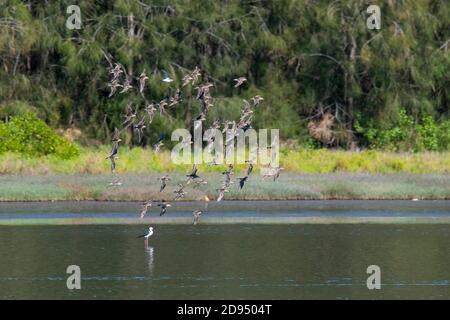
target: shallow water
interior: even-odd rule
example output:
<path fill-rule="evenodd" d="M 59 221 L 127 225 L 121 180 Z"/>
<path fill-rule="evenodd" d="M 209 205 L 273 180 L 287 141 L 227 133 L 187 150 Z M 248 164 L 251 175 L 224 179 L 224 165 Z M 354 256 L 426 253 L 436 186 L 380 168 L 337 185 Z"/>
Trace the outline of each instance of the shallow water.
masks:
<path fill-rule="evenodd" d="M 450 225 L 300 225 L 200 225 L 196 226 L 188 225 L 161 225 L 155 227 L 155 233 L 146 246 L 143 240 L 135 237 L 145 231 L 144 226 L 132 225 L 11 226 L 0 226 L 0 299 L 26 298 L 147 299 L 209 299 L 214 298 L 253 299 L 293 299 L 328 298 L 335 299 L 358 298 L 450 298 Z M 373 263 L 381 267 L 381 290 L 368 290 L 366 286 L 366 268 Z M 68 290 L 66 286 L 66 269 L 68 265 L 78 265 L 81 269 L 81 290 Z"/>
<path fill-rule="evenodd" d="M 237 201 L 209 202 L 206 211 L 204 202 L 176 202 L 167 212 L 164 216 L 160 218 L 158 207 L 152 207 L 144 219 L 139 219 L 141 206 L 138 202 L 12 202 L 0 203 L 0 225 L 75 224 L 160 224 L 171 223 L 192 224 L 192 210 L 200 209 L 205 212 L 201 220 L 203 224 L 222 224 L 237 223 L 252 224 L 261 223 L 265 224 L 322 223 L 416 223 L 450 223 L 450 201 L 403 201 L 391 200 L 383 201 L 351 200 L 341 200 L 337 201 L 327 200 L 325 201 Z"/>

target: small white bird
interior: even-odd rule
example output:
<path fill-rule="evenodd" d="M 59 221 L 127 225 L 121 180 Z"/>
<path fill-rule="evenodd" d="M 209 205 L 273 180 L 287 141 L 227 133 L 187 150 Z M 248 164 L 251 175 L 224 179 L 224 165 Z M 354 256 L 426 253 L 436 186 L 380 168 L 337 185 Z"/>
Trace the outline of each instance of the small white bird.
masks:
<path fill-rule="evenodd" d="M 115 186 L 121 186 L 122 184 L 122 182 L 121 182 L 117 179 L 115 180 L 114 181 L 109 183 L 108 186 L 112 187 Z"/>
<path fill-rule="evenodd" d="M 160 192 L 162 192 L 165 188 L 167 184 L 167 181 L 170 181 L 171 179 L 168 174 L 167 174 L 163 175 L 163 176 L 159 178 L 160 182 Z"/>
<path fill-rule="evenodd" d="M 143 94 L 145 86 L 145 81 L 149 79 L 145 72 L 145 68 L 144 70 L 141 74 L 138 79 L 139 79 L 139 91 L 142 96 L 143 96 Z"/>
<path fill-rule="evenodd" d="M 148 232 L 147 234 L 141 235 L 136 238 L 142 238 L 142 237 L 146 239 L 146 240 L 153 235 L 154 231 L 153 233 L 153 227 L 149 227 Z"/>
<path fill-rule="evenodd" d="M 154 103 L 149 103 L 151 104 L 147 104 L 146 108 L 145 106 L 145 111 L 146 111 L 149 118 L 149 122 L 152 123 L 156 109 Z"/>
<path fill-rule="evenodd" d="M 236 88 L 240 86 L 245 82 L 248 80 L 244 77 L 240 77 L 238 78 L 233 79 L 236 83 L 234 87 Z"/>
<path fill-rule="evenodd" d="M 149 209 L 152 205 L 152 201 L 150 200 L 147 201 L 142 204 L 142 208 L 140 216 L 141 219 L 144 218 L 144 217 L 147 213 Z"/>
<path fill-rule="evenodd" d="M 184 76 L 182 80 L 183 80 L 183 85 L 182 85 L 183 87 L 187 85 L 194 80 L 190 74 L 188 74 Z"/>
<path fill-rule="evenodd" d="M 133 88 L 132 81 L 131 77 L 127 76 L 126 77 L 122 87 L 124 88 L 120 91 L 120 93 L 124 93 L 128 91 Z"/>
<path fill-rule="evenodd" d="M 258 95 L 257 95 L 252 98 L 251 99 L 253 103 L 253 107 L 254 106 L 256 107 L 260 102 L 264 100 L 264 98 Z"/>
<path fill-rule="evenodd" d="M 173 82 L 174 80 L 170 78 L 167 72 L 165 71 L 163 71 L 163 77 L 162 81 L 168 83 Z"/>
<path fill-rule="evenodd" d="M 174 200 L 177 200 L 183 198 L 187 193 L 188 192 L 184 191 L 184 185 L 182 184 L 178 184 L 178 187 L 175 191 L 174 189 L 175 196 Z"/>
<path fill-rule="evenodd" d="M 202 214 L 202 211 L 200 210 L 195 210 L 193 213 L 193 224 L 195 225 L 199 223 L 201 214 Z"/>

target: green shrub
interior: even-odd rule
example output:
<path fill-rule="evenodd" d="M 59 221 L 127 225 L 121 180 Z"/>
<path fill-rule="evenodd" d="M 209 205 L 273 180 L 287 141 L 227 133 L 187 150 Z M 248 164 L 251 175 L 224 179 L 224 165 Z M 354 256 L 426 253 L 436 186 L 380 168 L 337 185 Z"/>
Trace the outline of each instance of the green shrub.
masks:
<path fill-rule="evenodd" d="M 401 109 L 398 114 L 398 118 L 389 128 L 385 129 L 375 128 L 370 121 L 368 124 L 368 128 L 364 128 L 360 123 L 358 116 L 355 122 L 355 129 L 368 143 L 370 148 L 378 149 L 382 149 L 394 151 L 444 151 L 449 149 L 450 145 L 450 121 L 443 121 L 439 123 L 434 120 L 432 116 L 426 115 L 416 121 L 412 117 L 408 115 L 404 109 Z"/>
<path fill-rule="evenodd" d="M 378 148 L 386 147 L 391 150 L 398 151 L 402 150 L 405 151 L 411 148 L 412 139 L 414 134 L 414 120 L 408 115 L 404 109 L 400 109 L 398 116 L 398 120 L 396 124 L 391 128 L 386 130 L 380 130 L 378 136 L 375 143 Z"/>
<path fill-rule="evenodd" d="M 438 148 L 440 151 L 449 150 L 450 148 L 450 120 L 446 120 L 448 121 L 444 121 L 439 125 L 438 130 L 438 139 L 437 137 L 438 143 Z"/>
<path fill-rule="evenodd" d="M 10 121 L 5 123 L 3 122 L 0 123 L 0 153 L 9 152 L 13 152 L 23 154 L 29 156 L 40 156 L 52 154 L 63 159 L 68 159 L 78 155 L 79 151 L 77 147 L 55 133 L 46 123 L 39 119 L 32 113 L 26 113 L 25 115 L 12 117 Z"/>
<path fill-rule="evenodd" d="M 422 124 L 418 125 L 417 126 L 418 139 L 416 149 L 419 151 L 423 150 L 436 151 L 439 149 L 438 143 L 439 135 L 439 128 L 438 126 L 432 117 L 427 115 L 422 120 Z"/>

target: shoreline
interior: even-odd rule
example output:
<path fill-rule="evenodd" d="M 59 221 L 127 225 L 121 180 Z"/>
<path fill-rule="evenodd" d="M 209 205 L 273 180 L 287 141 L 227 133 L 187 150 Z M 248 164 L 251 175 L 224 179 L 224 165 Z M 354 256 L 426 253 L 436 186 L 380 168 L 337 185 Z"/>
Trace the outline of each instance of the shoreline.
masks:
<path fill-rule="evenodd" d="M 235 224 L 450 224 L 450 207 L 448 201 L 440 200 L 420 201 L 416 202 L 405 200 L 372 201 L 362 200 L 324 200 L 320 201 L 312 200 L 304 201 L 257 201 L 263 205 L 255 206 L 254 201 L 229 201 L 218 203 L 211 203 L 205 211 L 204 203 L 184 201 L 176 204 L 161 218 L 158 209 L 152 209 L 144 219 L 139 218 L 140 204 L 135 202 L 106 202 L 94 201 L 78 202 L 74 201 L 62 202 L 7 202 L 0 203 L 0 226 L 45 225 L 115 225 L 119 224 L 134 225 L 150 225 L 174 224 L 192 225 L 192 211 L 196 209 L 204 210 L 201 220 L 200 225 Z"/>
<path fill-rule="evenodd" d="M 374 217 L 370 218 L 364 217 L 357 218 L 341 217 L 331 217 L 321 218 L 317 217 L 289 218 L 256 219 L 252 218 L 230 219 L 218 219 L 202 218 L 201 225 L 230 225 L 234 224 L 245 225 L 278 225 L 282 224 L 329 225 L 345 224 L 349 225 L 362 224 L 393 225 L 391 224 L 406 225 L 450 225 L 450 215 L 446 217 L 436 218 L 421 217 L 423 218 L 413 218 L 405 217 L 399 218 L 393 217 L 389 218 L 383 217 Z M 0 219 L 0 227 L 15 226 L 34 226 L 57 225 L 61 226 L 80 225 L 141 225 L 145 226 L 152 225 L 187 225 L 192 226 L 192 218 L 181 218 L 179 219 L 167 218 L 163 220 L 149 219 L 142 220 L 118 219 L 108 219 L 104 218 L 92 219 L 55 219 L 12 219 L 8 220 L 4 219 Z"/>
<path fill-rule="evenodd" d="M 331 201 L 339 202 L 350 201 L 371 201 L 375 202 L 382 201 L 380 202 L 395 201 L 422 202 L 427 201 L 449 201 L 450 206 L 450 196 L 447 198 L 423 198 L 419 199 L 401 198 L 286 198 L 254 199 L 248 198 L 244 199 L 236 198 L 231 198 L 223 200 L 218 203 L 223 203 L 240 201 L 245 202 L 276 202 L 301 201 L 310 201 L 314 202 Z M 55 200 L 41 199 L 30 200 L 24 199 L 26 200 L 0 200 L 0 205 L 3 203 L 70 203 L 74 202 L 77 203 L 87 203 L 91 202 L 100 203 L 120 203 L 141 204 L 143 200 L 137 200 L 99 199 L 84 199 L 80 200 L 74 199 L 59 199 Z M 202 200 L 190 199 L 192 200 L 171 200 L 170 203 L 197 203 Z M 160 200 L 155 200 L 153 201 L 157 202 Z M 216 202 L 214 199 L 210 201 Z"/>

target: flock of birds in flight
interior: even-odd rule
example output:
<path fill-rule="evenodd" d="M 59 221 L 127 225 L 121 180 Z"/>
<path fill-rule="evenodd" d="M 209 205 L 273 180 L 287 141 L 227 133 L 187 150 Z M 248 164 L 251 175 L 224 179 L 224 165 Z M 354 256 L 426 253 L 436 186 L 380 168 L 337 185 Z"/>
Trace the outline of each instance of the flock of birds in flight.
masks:
<path fill-rule="evenodd" d="M 116 170 L 116 161 L 118 157 L 119 146 L 121 133 L 131 127 L 140 144 L 146 127 L 151 124 L 157 111 L 162 118 L 168 114 L 166 109 L 181 105 L 182 99 L 182 92 L 178 87 L 174 95 L 157 103 L 149 103 L 146 99 L 144 93 L 146 82 L 149 78 L 144 70 L 137 78 L 137 89 L 145 101 L 144 112 L 139 113 L 138 107 L 132 109 L 132 103 L 128 103 L 122 124 L 122 129 L 115 128 L 112 138 L 112 148 L 110 154 L 105 158 L 111 161 L 111 172 L 114 177 Z M 251 99 L 252 104 L 245 100 L 239 121 L 223 121 L 223 133 L 227 132 L 226 147 L 234 147 L 234 138 L 238 135 L 240 130 L 246 131 L 251 128 L 253 112 L 252 108 L 256 107 L 264 100 L 261 96 L 257 95 Z M 108 85 L 110 89 L 109 99 L 117 93 L 121 94 L 132 90 L 134 86 L 132 77 L 120 63 L 110 63 L 109 73 L 112 77 Z M 195 119 L 197 124 L 205 121 L 209 110 L 213 107 L 210 89 L 214 84 L 207 82 L 196 86 L 197 93 L 196 98 L 200 105 L 200 113 Z M 193 164 L 191 172 L 187 174 L 185 183 L 179 183 L 174 191 L 175 195 L 174 201 L 181 199 L 186 196 L 185 187 L 191 183 L 196 188 L 208 182 L 198 175 L 197 165 Z M 222 173 L 224 177 L 221 186 L 217 189 L 218 193 L 217 202 L 221 201 L 233 183 L 232 177 L 234 168 L 232 164 L 228 164 L 227 169 Z M 186 74 L 182 80 L 184 87 L 190 84 L 194 87 L 199 82 L 201 75 L 201 70 L 197 67 L 192 71 Z M 246 161 L 247 165 L 246 176 L 239 178 L 239 189 L 242 189 L 251 176 L 256 159 L 254 157 Z M 283 167 L 271 167 L 262 177 L 272 177 L 274 182 L 279 176 Z M 140 217 L 144 218 L 154 204 L 153 200 L 147 200 L 142 205 Z M 157 141 L 152 145 L 154 152 L 158 153 L 163 145 L 165 134 L 161 133 Z M 167 173 L 159 178 L 160 186 L 160 192 L 163 192 L 171 179 Z M 156 204 L 160 209 L 160 217 L 166 213 L 171 204 L 163 200 Z M 198 224 L 203 211 L 196 209 L 193 213 L 193 225 Z M 248 80 L 244 77 L 234 78 L 234 87 L 237 88 L 241 86 Z M 174 81 L 164 70 L 162 81 L 169 84 Z M 219 120 L 215 120 L 209 128 L 220 130 L 221 124 Z M 214 142 L 214 136 L 207 141 L 207 151 L 211 152 Z M 153 233 L 153 228 L 149 227 L 148 233 L 139 237 L 149 238 Z M 110 185 L 117 186 L 123 184 L 116 178 Z M 204 195 L 205 207 L 206 212 L 209 198 Z M 208 165 L 217 165 L 215 157 Z M 192 144 L 192 141 L 186 141 L 185 144 Z M 272 151 L 272 159 L 276 156 Z"/>

